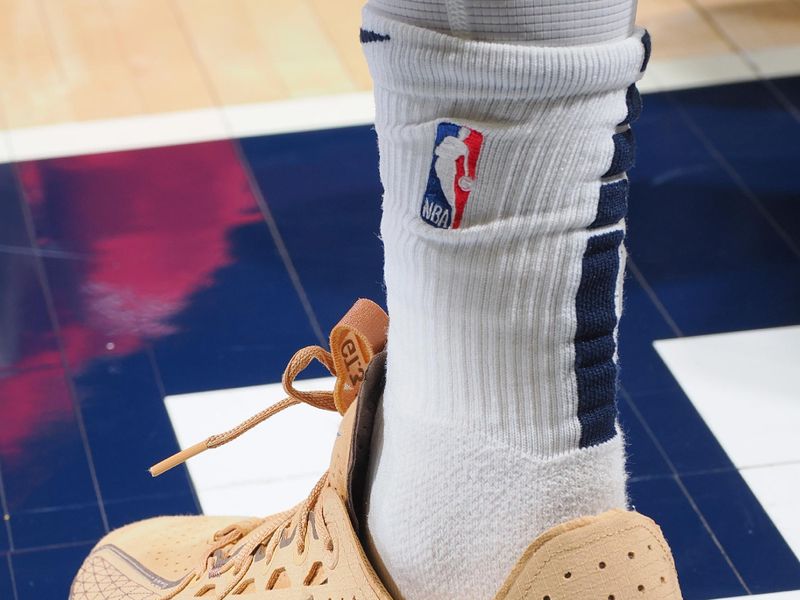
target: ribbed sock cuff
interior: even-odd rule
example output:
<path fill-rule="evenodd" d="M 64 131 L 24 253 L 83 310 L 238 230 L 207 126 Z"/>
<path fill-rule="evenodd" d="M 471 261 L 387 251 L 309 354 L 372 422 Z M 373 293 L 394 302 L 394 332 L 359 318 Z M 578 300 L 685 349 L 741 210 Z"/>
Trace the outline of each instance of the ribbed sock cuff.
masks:
<path fill-rule="evenodd" d="M 362 14 L 364 50 L 376 87 L 393 92 L 453 100 L 470 99 L 478 95 L 485 95 L 494 99 L 514 99 L 534 101 L 606 92 L 625 88 L 640 78 L 649 57 L 649 37 L 644 29 L 638 28 L 627 39 L 602 44 L 560 47 L 545 47 L 467 40 L 390 19 L 365 6 Z"/>
<path fill-rule="evenodd" d="M 513 43 L 558 46 L 590 44 L 626 38 L 632 30 L 636 9 L 636 0 L 367 0 L 372 8 L 391 18 L 428 29 L 448 33 L 469 39 Z"/>

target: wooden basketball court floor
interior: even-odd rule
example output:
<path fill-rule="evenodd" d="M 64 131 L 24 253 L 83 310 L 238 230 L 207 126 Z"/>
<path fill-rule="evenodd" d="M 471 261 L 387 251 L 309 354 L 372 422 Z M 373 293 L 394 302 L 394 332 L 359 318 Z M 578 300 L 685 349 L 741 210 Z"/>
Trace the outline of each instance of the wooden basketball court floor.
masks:
<path fill-rule="evenodd" d="M 33 0 L 2 0 L 0 29 L 0 124 L 9 130 L 70 122 L 115 118 L 369 91 L 371 83 L 356 37 L 363 0 Z M 654 59 L 642 88 L 687 87 L 756 77 L 789 75 L 800 69 L 800 0 L 640 0 L 639 22 L 650 30 L 654 39 Z"/>

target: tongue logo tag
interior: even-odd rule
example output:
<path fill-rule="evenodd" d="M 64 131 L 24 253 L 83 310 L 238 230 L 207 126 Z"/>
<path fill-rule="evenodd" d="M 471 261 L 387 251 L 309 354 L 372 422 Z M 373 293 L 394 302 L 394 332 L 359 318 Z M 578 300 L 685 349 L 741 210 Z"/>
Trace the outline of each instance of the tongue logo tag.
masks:
<path fill-rule="evenodd" d="M 337 379 L 334 386 L 334 402 L 339 412 L 343 414 L 356 398 L 364 381 L 367 366 L 374 356 L 383 349 L 386 339 L 386 331 L 388 324 L 388 317 L 378 305 L 366 300 L 359 300 L 333 329 L 330 336 L 330 347 Z"/>
<path fill-rule="evenodd" d="M 359 347 L 358 341 L 353 332 L 348 332 L 344 338 L 339 349 L 344 361 L 347 371 L 345 386 L 348 387 L 358 388 L 363 381 L 366 367 L 371 356 L 367 358 L 365 350 Z"/>
<path fill-rule="evenodd" d="M 459 229 L 463 215 L 477 176 L 477 164 L 483 141 L 483 134 L 471 128 L 448 122 L 440 122 L 437 128 L 431 165 L 420 212 L 421 219 L 436 228 L 449 229 Z"/>
<path fill-rule="evenodd" d="M 334 330 L 331 335 L 331 348 L 337 377 L 334 388 L 334 403 L 341 413 L 344 413 L 357 396 L 363 382 L 367 366 L 375 353 L 368 340 L 357 331 L 349 326 L 340 324 Z"/>

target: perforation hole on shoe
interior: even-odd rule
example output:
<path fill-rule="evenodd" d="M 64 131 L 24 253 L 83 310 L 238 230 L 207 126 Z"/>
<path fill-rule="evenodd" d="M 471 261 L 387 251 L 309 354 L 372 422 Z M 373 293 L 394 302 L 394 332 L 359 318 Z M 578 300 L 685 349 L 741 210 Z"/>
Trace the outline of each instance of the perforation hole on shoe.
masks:
<path fill-rule="evenodd" d="M 215 589 L 215 585 L 213 584 L 207 584 L 202 587 L 195 593 L 195 597 L 201 597 L 207 594 Z"/>
<path fill-rule="evenodd" d="M 610 595 L 609 595 L 607 600 L 615 600 L 615 596 L 612 594 Z"/>
<path fill-rule="evenodd" d="M 304 586 L 315 586 L 327 584 L 328 580 L 327 572 L 322 563 L 318 561 L 313 563 L 303 583 Z"/>
<path fill-rule="evenodd" d="M 637 587 L 637 590 L 640 592 L 644 592 L 645 590 L 645 586 L 641 584 L 640 583 Z"/>
<path fill-rule="evenodd" d="M 267 583 L 266 590 L 285 589 L 291 587 L 291 582 L 288 574 L 284 568 L 279 568 L 272 573 Z"/>
<path fill-rule="evenodd" d="M 604 569 L 606 568 L 606 564 L 604 561 L 600 561 L 598 565 L 599 569 Z"/>
<path fill-rule="evenodd" d="M 549 595 L 545 595 L 542 600 L 551 600 Z"/>
<path fill-rule="evenodd" d="M 242 595 L 255 593 L 255 580 L 252 578 L 241 583 L 232 593 L 232 595 Z"/>
<path fill-rule="evenodd" d="M 567 579 L 571 578 L 572 574 L 573 573 L 569 572 L 570 571 L 564 573 L 564 578 Z"/>
<path fill-rule="evenodd" d="M 636 554 L 632 551 L 629 551 L 627 556 L 628 556 L 629 559 L 634 559 L 635 555 Z"/>

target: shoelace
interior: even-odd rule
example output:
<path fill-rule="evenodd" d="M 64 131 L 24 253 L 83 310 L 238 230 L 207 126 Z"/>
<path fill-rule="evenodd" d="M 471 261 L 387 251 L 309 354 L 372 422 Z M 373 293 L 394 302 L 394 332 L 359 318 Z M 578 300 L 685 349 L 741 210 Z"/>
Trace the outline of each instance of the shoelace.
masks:
<path fill-rule="evenodd" d="M 209 568 L 209 564 L 217 552 L 231 545 L 247 540 L 236 552 L 236 560 L 231 556 L 221 565 L 211 567 L 211 575 L 216 576 L 232 568 L 238 573 L 252 562 L 254 553 L 263 545 L 268 563 L 286 531 L 291 529 L 297 539 L 296 546 L 299 555 L 305 551 L 305 541 L 310 519 L 313 513 L 315 530 L 322 540 L 327 551 L 333 552 L 333 541 L 327 526 L 322 508 L 317 500 L 328 482 L 328 472 L 326 471 L 303 502 L 292 509 L 262 520 L 256 527 L 247 529 L 240 524 L 234 524 L 215 533 L 200 565 L 196 568 L 192 579 L 201 577 Z M 290 406 L 304 403 L 324 410 L 337 411 L 332 391 L 301 391 L 296 389 L 293 384 L 296 377 L 315 359 L 324 365 L 332 375 L 336 375 L 332 354 L 320 346 L 309 346 L 297 351 L 290 360 L 283 374 L 282 385 L 288 397 L 254 415 L 230 430 L 210 437 L 163 460 L 150 468 L 150 473 L 155 477 L 183 463 L 190 458 L 210 449 L 219 447 L 234 440 L 249 430 Z"/>

